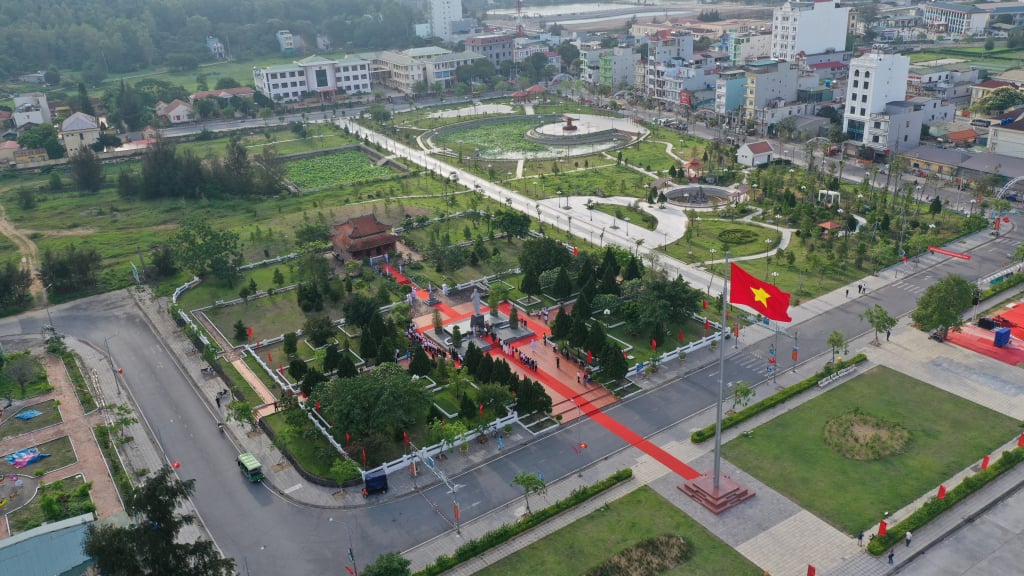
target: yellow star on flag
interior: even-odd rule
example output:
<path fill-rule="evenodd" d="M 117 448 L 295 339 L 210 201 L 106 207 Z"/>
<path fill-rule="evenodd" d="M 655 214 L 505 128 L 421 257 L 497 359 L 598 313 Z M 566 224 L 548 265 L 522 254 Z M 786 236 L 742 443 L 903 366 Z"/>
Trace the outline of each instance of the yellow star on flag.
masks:
<path fill-rule="evenodd" d="M 753 295 L 755 301 L 761 304 L 766 308 L 768 308 L 768 299 L 770 295 L 767 291 L 760 287 L 755 288 L 751 288 Z"/>

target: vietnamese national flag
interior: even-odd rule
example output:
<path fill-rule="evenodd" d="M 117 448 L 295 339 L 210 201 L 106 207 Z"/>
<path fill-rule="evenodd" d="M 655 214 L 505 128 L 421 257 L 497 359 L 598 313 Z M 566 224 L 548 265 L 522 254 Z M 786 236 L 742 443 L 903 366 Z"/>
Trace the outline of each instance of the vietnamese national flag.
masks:
<path fill-rule="evenodd" d="M 404 443 L 407 447 L 410 443 L 409 437 L 407 433 L 408 432 L 403 431 L 403 437 Z"/>
<path fill-rule="evenodd" d="M 657 340 L 652 338 L 651 341 L 651 345 L 652 351 L 656 351 L 657 345 Z"/>
<path fill-rule="evenodd" d="M 759 280 L 748 273 L 736 264 L 732 262 L 731 267 L 732 283 L 729 302 L 735 304 L 747 306 L 771 320 L 790 322 L 792 319 L 788 313 L 789 304 L 791 295 L 782 291 L 772 284 Z"/>

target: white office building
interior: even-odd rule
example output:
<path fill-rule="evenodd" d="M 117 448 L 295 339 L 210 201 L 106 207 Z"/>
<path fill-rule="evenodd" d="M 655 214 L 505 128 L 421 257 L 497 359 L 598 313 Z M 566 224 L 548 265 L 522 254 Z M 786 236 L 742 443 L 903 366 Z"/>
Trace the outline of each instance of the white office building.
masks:
<path fill-rule="evenodd" d="M 431 33 L 434 36 L 440 38 L 446 42 L 450 42 L 454 41 L 451 23 L 462 20 L 462 4 L 461 0 L 429 0 L 429 9 L 428 14 Z"/>
<path fill-rule="evenodd" d="M 333 100 L 337 94 L 366 94 L 371 92 L 370 62 L 361 58 L 350 56 L 340 60 L 328 59 L 314 55 L 290 64 L 261 68 L 253 67 L 253 78 L 255 88 L 266 97 L 277 102 L 297 101 L 308 95 L 318 95 L 325 101 Z"/>
<path fill-rule="evenodd" d="M 773 11 L 773 19 L 771 49 L 771 58 L 794 61 L 801 52 L 808 55 L 834 51 L 839 52 L 844 51 L 849 23 L 850 7 L 841 7 L 837 0 L 805 2 L 791 1 Z"/>

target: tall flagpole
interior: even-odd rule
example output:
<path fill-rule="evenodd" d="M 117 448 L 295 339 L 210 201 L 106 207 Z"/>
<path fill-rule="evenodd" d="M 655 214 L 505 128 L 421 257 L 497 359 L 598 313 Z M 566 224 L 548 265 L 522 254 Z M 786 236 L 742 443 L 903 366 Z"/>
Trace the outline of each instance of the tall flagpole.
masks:
<path fill-rule="evenodd" d="M 725 361 L 725 337 L 727 326 L 727 308 L 729 304 L 729 300 L 730 256 L 726 251 L 725 258 L 725 268 L 723 272 L 722 313 L 720 336 L 721 340 L 719 347 L 720 356 L 719 363 L 720 380 L 719 384 L 715 433 L 714 465 L 713 480 L 713 489 L 717 493 L 719 489 L 720 481 L 721 457 L 721 444 L 723 409 L 725 381 L 724 369 Z"/>

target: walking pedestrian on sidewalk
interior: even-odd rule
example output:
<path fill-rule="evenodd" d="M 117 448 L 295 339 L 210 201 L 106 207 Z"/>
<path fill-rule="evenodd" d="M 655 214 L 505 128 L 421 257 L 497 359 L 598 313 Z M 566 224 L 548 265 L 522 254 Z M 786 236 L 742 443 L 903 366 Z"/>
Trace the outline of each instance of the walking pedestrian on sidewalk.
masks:
<path fill-rule="evenodd" d="M 910 546 L 912 538 L 912 533 L 908 530 L 905 535 L 905 546 L 908 547 Z"/>
<path fill-rule="evenodd" d="M 894 562 L 894 550 L 891 550 L 888 556 L 888 564 L 893 566 Z"/>
<path fill-rule="evenodd" d="M 857 537 L 859 546 L 863 547 L 863 543 L 864 533 L 862 530 L 858 535 Z"/>
<path fill-rule="evenodd" d="M 845 295 L 847 299 L 849 296 L 849 289 L 847 288 L 845 292 Z"/>
<path fill-rule="evenodd" d="M 891 336 L 891 330 L 886 330 L 886 340 L 889 341 Z"/>
<path fill-rule="evenodd" d="M 559 369 L 560 371 L 560 359 L 557 355 L 555 358 L 556 362 L 556 369 Z"/>

